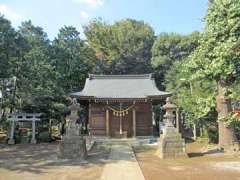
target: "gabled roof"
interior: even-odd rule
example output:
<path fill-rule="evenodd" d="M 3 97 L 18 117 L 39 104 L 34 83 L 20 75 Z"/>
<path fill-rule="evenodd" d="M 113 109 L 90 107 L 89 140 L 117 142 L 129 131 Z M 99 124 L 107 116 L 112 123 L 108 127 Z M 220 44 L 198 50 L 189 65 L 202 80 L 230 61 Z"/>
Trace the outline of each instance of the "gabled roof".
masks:
<path fill-rule="evenodd" d="M 90 98 L 97 99 L 133 99 L 160 98 L 167 97 L 171 95 L 171 93 L 160 91 L 157 88 L 154 80 L 151 74 L 133 75 L 96 75 L 90 74 L 85 83 L 84 89 L 80 92 L 75 92 L 70 95 L 82 99 L 92 99 Z"/>

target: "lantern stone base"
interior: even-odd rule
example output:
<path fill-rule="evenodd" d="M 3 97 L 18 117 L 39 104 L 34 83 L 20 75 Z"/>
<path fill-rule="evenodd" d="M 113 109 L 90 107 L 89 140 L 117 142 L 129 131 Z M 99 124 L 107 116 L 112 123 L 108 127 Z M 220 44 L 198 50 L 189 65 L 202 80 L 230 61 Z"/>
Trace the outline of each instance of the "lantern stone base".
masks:
<path fill-rule="evenodd" d="M 70 137 L 64 136 L 61 142 L 60 141 L 59 147 L 58 158 L 63 159 L 68 159 L 85 160 L 87 157 L 86 140 L 79 136 L 72 136 Z"/>
<path fill-rule="evenodd" d="M 185 148 L 185 142 L 181 135 L 177 130 L 176 128 L 172 127 L 166 127 L 166 128 L 163 133 L 158 142 L 158 147 L 157 154 L 160 158 L 164 159 L 171 158 L 176 158 L 187 157 L 187 154 Z"/>
<path fill-rule="evenodd" d="M 13 139 L 9 139 L 8 142 L 9 145 L 14 145 L 15 144 L 15 140 Z"/>
<path fill-rule="evenodd" d="M 31 139 L 31 144 L 37 144 L 37 140 L 35 139 Z"/>

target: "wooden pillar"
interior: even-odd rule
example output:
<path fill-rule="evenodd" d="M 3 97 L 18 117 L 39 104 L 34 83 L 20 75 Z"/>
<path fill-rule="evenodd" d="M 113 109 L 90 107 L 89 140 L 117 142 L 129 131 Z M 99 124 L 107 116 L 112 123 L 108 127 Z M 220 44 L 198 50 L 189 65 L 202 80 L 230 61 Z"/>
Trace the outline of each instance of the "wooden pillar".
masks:
<path fill-rule="evenodd" d="M 119 132 L 121 136 L 122 132 L 122 115 L 120 114 L 119 118 L 120 116 L 120 132 Z M 120 103 L 120 112 L 122 108 L 122 103 Z"/>
<path fill-rule="evenodd" d="M 106 136 L 110 137 L 108 136 L 110 136 L 109 125 L 109 111 L 106 107 Z"/>
<path fill-rule="evenodd" d="M 155 116 L 155 114 L 152 103 L 151 106 L 152 118 L 151 131 L 152 136 L 154 136 L 156 125 Z M 152 101 L 152 100 L 151 99 L 151 101 Z"/>
<path fill-rule="evenodd" d="M 35 122 L 36 123 L 34 119 L 32 122 L 32 135 L 31 144 L 36 144 L 36 139 L 35 132 L 36 134 L 36 129 L 35 124 L 36 126 Z"/>
<path fill-rule="evenodd" d="M 92 136 L 91 125 L 92 121 L 91 123 L 92 119 L 91 121 L 91 103 L 89 100 L 88 109 L 88 124 L 89 136 L 91 137 Z"/>
<path fill-rule="evenodd" d="M 133 137 L 136 137 L 136 111 L 134 107 L 132 110 L 133 115 L 132 113 L 133 117 Z"/>

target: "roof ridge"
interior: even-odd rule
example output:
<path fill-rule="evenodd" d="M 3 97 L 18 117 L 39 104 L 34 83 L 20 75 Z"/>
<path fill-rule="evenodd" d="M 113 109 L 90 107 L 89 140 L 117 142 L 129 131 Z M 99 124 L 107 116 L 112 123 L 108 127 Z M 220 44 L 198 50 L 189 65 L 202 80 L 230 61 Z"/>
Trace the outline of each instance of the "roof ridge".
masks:
<path fill-rule="evenodd" d="M 130 74 L 114 75 L 103 75 L 93 74 L 89 74 L 89 79 L 152 79 L 152 75 L 151 73 L 149 74 Z"/>

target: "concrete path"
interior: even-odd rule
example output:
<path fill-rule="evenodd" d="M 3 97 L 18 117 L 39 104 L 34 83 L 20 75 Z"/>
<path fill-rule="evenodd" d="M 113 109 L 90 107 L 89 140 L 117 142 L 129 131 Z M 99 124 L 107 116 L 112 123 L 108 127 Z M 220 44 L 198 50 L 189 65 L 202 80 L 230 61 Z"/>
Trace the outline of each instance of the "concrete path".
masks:
<path fill-rule="evenodd" d="M 109 157 L 110 163 L 107 164 L 104 168 L 103 173 L 101 177 L 101 180 L 145 180 L 136 158 L 131 146 L 127 144 L 113 144 L 111 150 L 110 156 Z"/>

